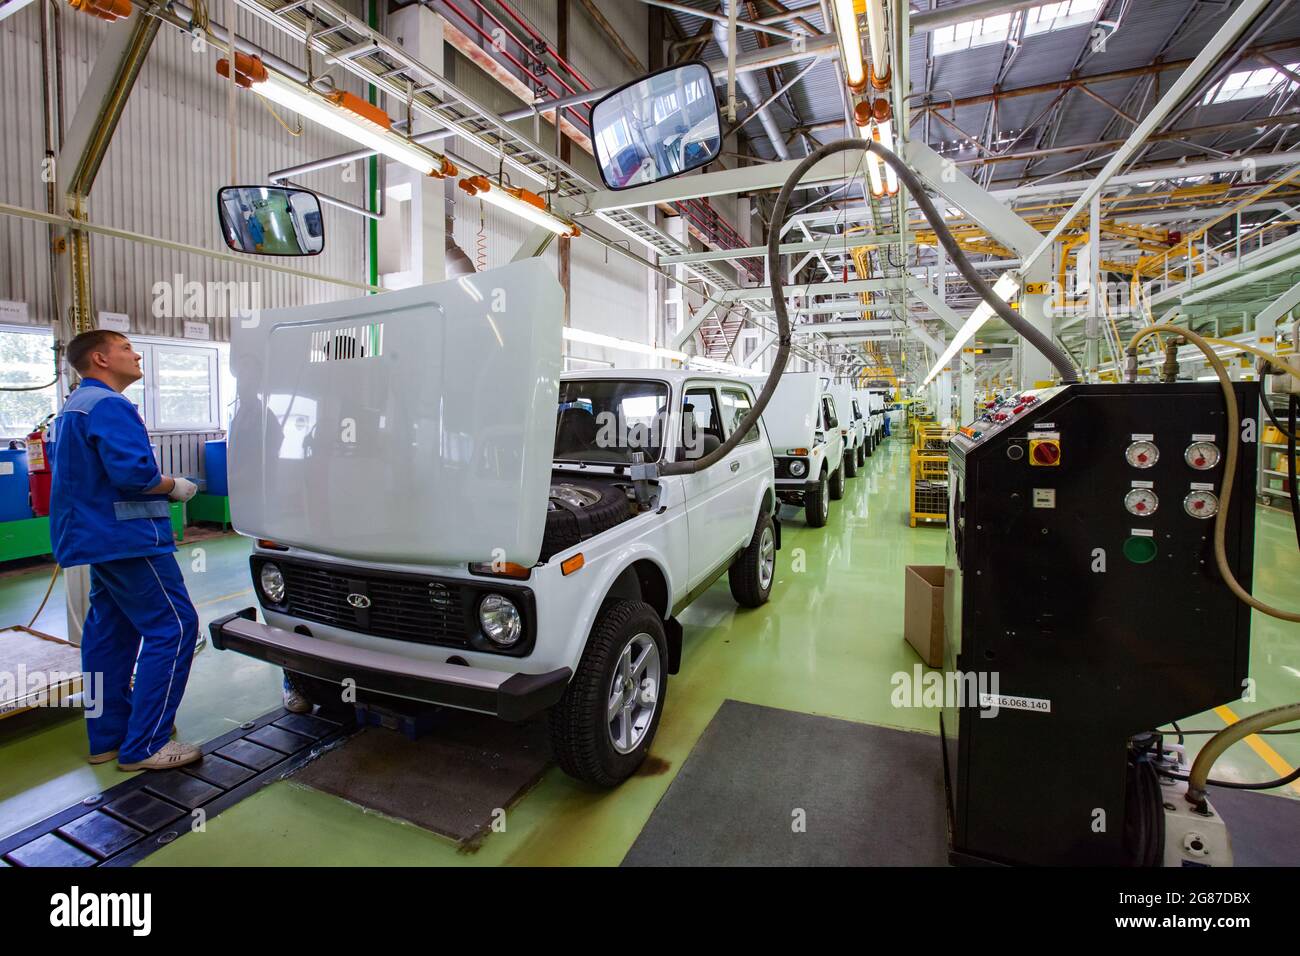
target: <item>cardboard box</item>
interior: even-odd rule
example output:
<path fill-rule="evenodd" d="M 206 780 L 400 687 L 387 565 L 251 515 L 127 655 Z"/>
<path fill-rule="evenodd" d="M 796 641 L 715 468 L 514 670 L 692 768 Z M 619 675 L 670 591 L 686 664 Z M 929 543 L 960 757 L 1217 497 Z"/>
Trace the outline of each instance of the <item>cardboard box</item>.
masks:
<path fill-rule="evenodd" d="M 905 638 L 929 667 L 942 667 L 944 654 L 944 592 L 945 570 L 943 566 L 908 565 L 905 570 Z"/>

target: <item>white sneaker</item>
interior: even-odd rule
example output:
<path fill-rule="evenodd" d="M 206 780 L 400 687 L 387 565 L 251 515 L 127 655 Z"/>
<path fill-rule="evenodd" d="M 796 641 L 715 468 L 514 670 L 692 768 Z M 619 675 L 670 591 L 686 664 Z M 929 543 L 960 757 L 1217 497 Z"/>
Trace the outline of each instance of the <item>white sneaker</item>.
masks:
<path fill-rule="evenodd" d="M 282 702 L 285 709 L 292 713 L 302 714 L 311 712 L 314 705 L 305 697 L 300 694 L 297 690 L 291 688 L 283 690 Z"/>
<path fill-rule="evenodd" d="M 160 750 L 144 760 L 133 764 L 118 764 L 120 770 L 125 771 L 150 770 L 167 770 L 190 764 L 202 759 L 202 751 L 197 747 L 175 741 L 167 741 Z"/>

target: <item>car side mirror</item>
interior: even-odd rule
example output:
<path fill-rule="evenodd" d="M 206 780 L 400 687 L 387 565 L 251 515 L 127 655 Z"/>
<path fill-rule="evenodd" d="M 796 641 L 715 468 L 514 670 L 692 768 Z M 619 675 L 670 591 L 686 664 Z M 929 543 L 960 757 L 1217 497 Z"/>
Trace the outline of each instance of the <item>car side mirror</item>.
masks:
<path fill-rule="evenodd" d="M 314 256 L 323 252 L 325 237 L 320 200 L 314 193 L 303 189 L 273 186 L 228 186 L 219 190 L 217 200 L 220 225 L 224 242 L 233 251 L 245 254 L 280 256 Z"/>
<path fill-rule="evenodd" d="M 603 182 L 612 191 L 659 182 L 706 165 L 718 156 L 722 147 L 721 118 L 711 71 L 701 62 L 693 62 L 658 71 L 611 92 L 595 104 L 591 113 L 592 142 Z"/>

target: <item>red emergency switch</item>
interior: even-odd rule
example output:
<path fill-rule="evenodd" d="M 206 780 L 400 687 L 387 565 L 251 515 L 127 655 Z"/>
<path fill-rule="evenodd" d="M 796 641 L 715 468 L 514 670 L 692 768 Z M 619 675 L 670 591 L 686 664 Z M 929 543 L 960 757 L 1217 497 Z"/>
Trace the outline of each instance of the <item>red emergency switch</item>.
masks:
<path fill-rule="evenodd" d="M 1055 439 L 1032 439 L 1030 443 L 1030 464 L 1036 466 L 1059 466 L 1061 454 L 1059 441 Z"/>

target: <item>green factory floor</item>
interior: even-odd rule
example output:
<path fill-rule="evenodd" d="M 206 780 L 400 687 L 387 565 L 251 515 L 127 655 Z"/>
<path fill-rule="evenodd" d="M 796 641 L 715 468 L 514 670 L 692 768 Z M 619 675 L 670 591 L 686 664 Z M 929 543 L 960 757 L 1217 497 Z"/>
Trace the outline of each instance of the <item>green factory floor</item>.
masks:
<path fill-rule="evenodd" d="M 618 864 L 723 700 L 731 698 L 763 705 L 897 727 L 933 730 L 934 711 L 891 706 L 892 675 L 912 671 L 918 659 L 902 639 L 904 566 L 943 563 L 946 532 L 942 527 L 907 527 L 908 444 L 893 438 L 869 461 L 863 476 L 848 482 L 845 500 L 834 504 L 826 529 L 807 529 L 801 513 L 785 509 L 783 547 L 772 601 L 760 610 L 738 611 L 723 581 L 683 614 L 686 642 L 682 673 L 672 678 L 649 772 L 635 777 L 613 792 L 591 792 L 553 768 L 508 813 L 505 833 L 493 833 L 472 853 L 462 852 L 448 840 L 286 780 L 271 785 L 145 860 L 147 865 L 450 864 Z M 23 732 L 6 731 L 0 720 L 0 834 L 10 833 L 122 779 L 113 766 L 91 767 L 84 762 L 85 740 L 80 720 L 72 719 Z M 279 704 L 279 672 L 243 656 L 206 649 L 197 659 L 177 724 L 182 740 L 206 741 Z M 178 556 L 203 622 L 254 602 L 247 575 L 248 542 L 232 535 L 185 544 Z M 1254 615 L 1251 674 L 1257 680 L 1258 701 L 1231 705 L 1238 717 L 1300 697 L 1300 627 Z M 1255 588 L 1262 599 L 1292 607 L 1300 605 L 1300 561 L 1288 514 L 1264 508 L 1259 510 Z M 1216 765 L 1216 776 L 1240 779 L 1272 778 L 1282 760 L 1293 767 L 1300 759 L 1300 737 L 1266 737 L 1274 765 L 1243 742 Z M 40 601 L 50 570 L 46 567 L 0 577 L 0 624 L 24 623 Z M 61 587 L 37 627 L 63 634 Z M 1187 719 L 1186 726 L 1217 728 L 1232 716 L 1222 710 Z"/>

